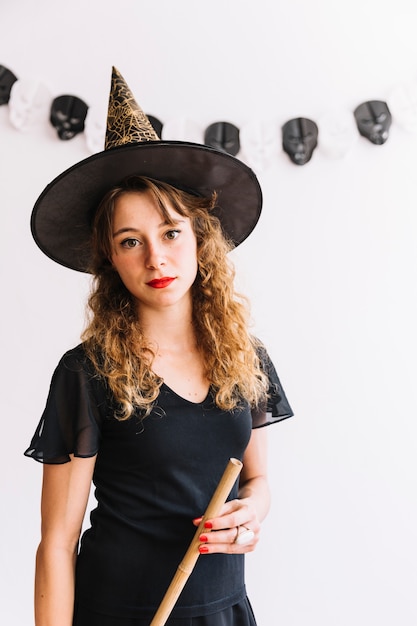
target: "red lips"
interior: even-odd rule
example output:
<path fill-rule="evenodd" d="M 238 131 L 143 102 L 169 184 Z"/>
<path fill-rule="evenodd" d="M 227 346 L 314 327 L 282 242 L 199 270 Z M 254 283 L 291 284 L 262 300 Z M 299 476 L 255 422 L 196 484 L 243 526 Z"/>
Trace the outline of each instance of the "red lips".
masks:
<path fill-rule="evenodd" d="M 147 285 L 153 288 L 157 289 L 161 289 L 166 287 L 170 285 L 175 279 L 176 278 L 170 277 L 162 277 L 164 278 L 154 279 L 148 282 Z"/>

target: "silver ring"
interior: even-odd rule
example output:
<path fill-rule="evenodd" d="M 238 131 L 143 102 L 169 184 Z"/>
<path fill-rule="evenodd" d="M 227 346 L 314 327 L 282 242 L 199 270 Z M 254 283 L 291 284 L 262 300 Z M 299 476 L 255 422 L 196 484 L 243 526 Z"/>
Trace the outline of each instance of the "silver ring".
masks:
<path fill-rule="evenodd" d="M 237 534 L 235 539 L 234 542 L 235 543 L 239 545 L 245 545 L 249 543 L 254 539 L 255 533 L 251 530 L 244 526 L 241 526 L 237 528 Z M 245 530 L 241 531 L 240 530 L 241 528 Z"/>

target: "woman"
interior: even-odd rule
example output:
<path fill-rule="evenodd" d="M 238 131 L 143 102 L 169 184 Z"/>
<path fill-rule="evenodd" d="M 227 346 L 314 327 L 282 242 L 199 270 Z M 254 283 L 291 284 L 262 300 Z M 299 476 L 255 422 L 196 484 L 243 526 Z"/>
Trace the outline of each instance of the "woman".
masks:
<path fill-rule="evenodd" d="M 258 542 L 261 523 L 269 509 L 265 428 L 256 428 L 292 415 L 272 363 L 262 345 L 249 334 L 247 305 L 233 290 L 233 268 L 226 254 L 237 243 L 224 236 L 224 223 L 216 215 L 218 204 L 215 190 L 208 196 L 187 192 L 163 180 L 135 175 L 122 180 L 105 194 L 88 226 L 87 249 L 74 251 L 79 229 L 71 227 L 75 234 L 58 261 L 79 270 L 86 258 L 95 283 L 89 300 L 90 318 L 80 345 L 64 354 L 54 374 L 45 411 L 26 455 L 44 463 L 42 502 L 42 538 L 37 554 L 35 593 L 36 626 L 148 626 L 190 542 L 230 456 L 244 461 L 240 478 L 218 516 L 206 521 L 207 532 L 200 535 L 200 557 L 166 624 L 180 626 L 252 626 L 256 623 L 245 591 L 243 554 L 253 550 Z M 32 225 L 42 249 L 57 261 L 48 221 L 47 235 L 41 235 L 41 213 L 49 210 L 41 196 Z M 92 479 L 96 489 L 97 508 L 91 513 L 91 525 L 78 544 Z M 72 221 L 66 212 L 60 224 Z M 165 169 L 156 161 L 155 172 Z"/>

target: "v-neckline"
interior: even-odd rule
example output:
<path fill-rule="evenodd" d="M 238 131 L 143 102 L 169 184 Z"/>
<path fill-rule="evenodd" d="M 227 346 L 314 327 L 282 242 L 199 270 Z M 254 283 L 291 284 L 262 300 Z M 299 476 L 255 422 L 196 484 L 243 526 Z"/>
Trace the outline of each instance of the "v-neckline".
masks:
<path fill-rule="evenodd" d="M 177 397 L 182 401 L 196 406 L 204 404 L 209 400 L 211 393 L 211 386 L 209 386 L 208 391 L 205 397 L 202 401 L 195 402 L 181 395 L 177 392 L 165 382 L 163 382 L 162 385 L 164 387 L 170 392 Z"/>

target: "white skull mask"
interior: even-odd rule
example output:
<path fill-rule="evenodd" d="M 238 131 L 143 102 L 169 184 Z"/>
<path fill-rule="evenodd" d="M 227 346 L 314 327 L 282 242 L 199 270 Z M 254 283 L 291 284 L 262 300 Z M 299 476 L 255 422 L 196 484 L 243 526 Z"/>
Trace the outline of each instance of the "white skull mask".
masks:
<path fill-rule="evenodd" d="M 389 108 L 395 121 L 401 128 L 407 132 L 413 133 L 417 133 L 417 79 L 396 86 L 392 91 L 389 97 Z"/>
<path fill-rule="evenodd" d="M 88 109 L 85 121 L 84 133 L 88 149 L 93 154 L 100 152 L 104 150 L 106 130 L 106 111 L 104 107 L 100 107 L 93 105 Z"/>
<path fill-rule="evenodd" d="M 185 117 L 181 117 L 177 118 L 173 118 L 165 122 L 162 131 L 162 138 L 166 140 L 183 141 L 202 144 L 203 142 L 203 130 L 197 123 Z"/>
<path fill-rule="evenodd" d="M 330 158 L 343 158 L 350 152 L 353 146 L 358 141 L 358 134 L 354 119 L 350 111 L 341 109 L 327 111 L 319 120 L 320 136 L 319 149 Z"/>
<path fill-rule="evenodd" d="M 240 138 L 242 153 L 249 166 L 256 172 L 262 171 L 266 169 L 276 160 L 280 149 L 278 123 L 274 120 L 255 120 L 242 126 L 240 133 Z"/>
<path fill-rule="evenodd" d="M 15 82 L 11 88 L 9 104 L 9 118 L 12 125 L 17 129 L 21 131 L 26 131 L 37 124 L 48 120 L 48 113 L 51 95 L 48 89 L 41 81 L 30 79 L 22 79 Z"/>

